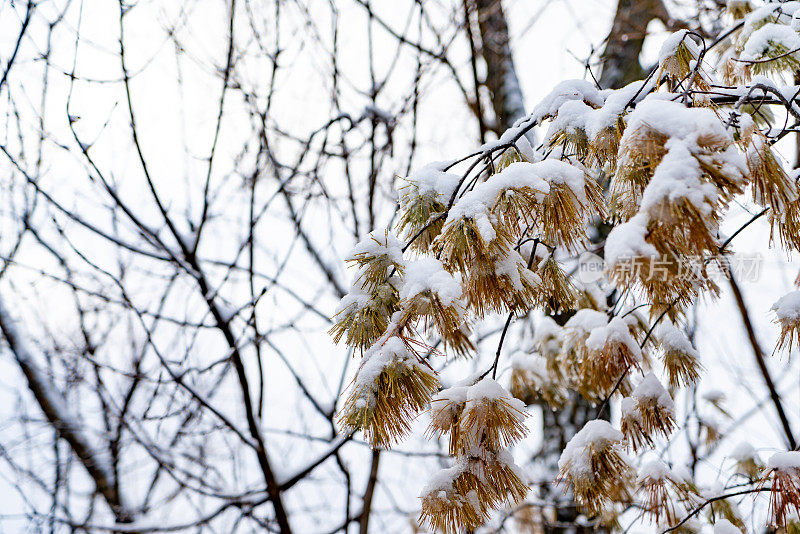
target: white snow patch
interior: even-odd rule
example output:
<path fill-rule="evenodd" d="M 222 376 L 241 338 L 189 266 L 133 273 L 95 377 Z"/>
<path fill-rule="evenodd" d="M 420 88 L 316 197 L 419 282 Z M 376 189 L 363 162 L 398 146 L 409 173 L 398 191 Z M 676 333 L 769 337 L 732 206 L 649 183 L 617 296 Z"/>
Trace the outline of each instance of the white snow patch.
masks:
<path fill-rule="evenodd" d="M 452 275 L 444 269 L 442 262 L 434 258 L 426 257 L 413 262 L 409 262 L 406 266 L 406 272 L 403 278 L 403 284 L 400 290 L 400 298 L 406 300 L 426 291 L 430 291 L 438 296 L 444 306 L 449 306 L 462 297 L 462 289 L 460 277 Z"/>

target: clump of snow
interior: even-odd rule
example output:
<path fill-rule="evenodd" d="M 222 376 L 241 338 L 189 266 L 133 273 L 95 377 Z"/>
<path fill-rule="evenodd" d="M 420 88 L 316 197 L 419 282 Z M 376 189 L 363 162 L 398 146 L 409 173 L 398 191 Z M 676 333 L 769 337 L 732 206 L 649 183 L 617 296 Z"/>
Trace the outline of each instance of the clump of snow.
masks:
<path fill-rule="evenodd" d="M 522 279 L 523 273 L 533 279 L 539 276 L 527 269 L 527 264 L 519 253 L 512 248 L 506 250 L 506 254 L 495 261 L 495 273 L 499 276 L 505 276 L 510 280 L 515 290 L 520 291 L 524 291 L 524 287 L 522 283 Z"/>
<path fill-rule="evenodd" d="M 652 217 L 656 217 L 663 204 L 667 202 L 675 204 L 682 199 L 690 203 L 701 213 L 708 215 L 711 211 L 717 197 L 717 189 L 713 183 L 702 181 L 703 172 L 698 161 L 692 154 L 687 146 L 681 139 L 668 139 L 665 145 L 667 151 L 654 173 L 644 192 L 641 203 L 641 210 L 649 213 Z"/>
<path fill-rule="evenodd" d="M 659 52 L 659 65 L 663 66 L 664 62 L 671 57 L 674 56 L 679 46 L 683 45 L 689 50 L 694 58 L 698 58 L 700 53 L 700 49 L 690 35 L 688 30 L 683 29 L 671 34 L 664 42 Z"/>
<path fill-rule="evenodd" d="M 621 414 L 623 419 L 640 420 L 638 412 L 637 404 L 635 399 L 631 397 L 624 397 L 620 403 Z"/>
<path fill-rule="evenodd" d="M 524 419 L 524 414 L 525 406 L 523 402 L 515 398 L 501 385 L 495 380 L 488 376 L 468 388 L 466 399 L 466 409 L 469 410 L 479 406 L 488 401 L 502 401 L 514 408 L 513 412 L 519 412 L 520 421 Z"/>
<path fill-rule="evenodd" d="M 800 319 L 800 291 L 792 291 L 776 301 L 770 309 L 775 312 L 778 320 L 783 321 L 790 321 Z"/>
<path fill-rule="evenodd" d="M 359 311 L 367 307 L 371 301 L 372 295 L 368 292 L 364 290 L 362 285 L 357 280 L 351 287 L 350 291 L 342 297 L 335 310 L 335 315 L 337 315 L 345 310 L 351 309 L 355 312 Z"/>
<path fill-rule="evenodd" d="M 778 23 L 786 21 L 790 17 L 793 19 L 800 11 L 800 2 L 794 1 L 770 1 L 755 9 L 745 17 L 745 22 L 741 32 L 742 42 L 745 42 L 757 30 L 769 23 Z"/>
<path fill-rule="evenodd" d="M 423 488 L 419 497 L 425 497 L 429 495 L 436 495 L 443 500 L 448 498 L 453 489 L 453 484 L 456 479 L 468 469 L 468 463 L 467 458 L 457 458 L 452 467 L 440 470 L 434 474 Z"/>
<path fill-rule="evenodd" d="M 366 386 L 377 387 L 375 382 L 378 377 L 385 368 L 395 363 L 407 364 L 411 367 L 419 365 L 418 360 L 410 353 L 403 340 L 395 336 L 384 340 L 380 340 L 367 350 L 363 357 L 361 366 L 358 371 L 356 379 L 359 385 Z"/>
<path fill-rule="evenodd" d="M 569 100 L 562 104 L 559 108 L 556 116 L 551 123 L 546 136 L 546 142 L 551 142 L 556 135 L 562 132 L 572 134 L 579 132 L 585 132 L 587 127 L 587 122 L 594 108 L 590 107 L 582 100 Z"/>
<path fill-rule="evenodd" d="M 797 32 L 787 25 L 769 22 L 752 33 L 747 40 L 742 51 L 741 58 L 745 60 L 760 60 L 771 56 L 769 55 L 775 52 L 777 47 L 786 48 L 779 53 L 795 51 L 800 47 L 800 37 Z"/>
<path fill-rule="evenodd" d="M 627 105 L 636 97 L 642 98 L 647 94 L 649 89 L 655 82 L 655 76 L 650 82 L 640 81 L 633 82 L 620 89 L 609 92 L 602 107 L 591 111 L 586 119 L 586 132 L 588 137 L 592 139 L 606 129 L 615 127 L 618 119 L 625 111 Z"/>
<path fill-rule="evenodd" d="M 728 456 L 736 461 L 742 462 L 750 460 L 758 460 L 758 455 L 754 447 L 750 443 L 743 441 L 737 444 Z"/>
<path fill-rule="evenodd" d="M 425 257 L 413 262 L 409 262 L 406 266 L 406 272 L 403 278 L 403 283 L 400 289 L 400 298 L 406 300 L 426 291 L 430 291 L 436 294 L 444 306 L 449 306 L 462 297 L 462 288 L 460 279 L 445 270 L 441 261 L 430 257 Z"/>
<path fill-rule="evenodd" d="M 534 109 L 531 114 L 532 120 L 537 122 L 545 118 L 552 117 L 556 115 L 565 102 L 577 100 L 586 102 L 595 107 L 600 107 L 605 103 L 601 91 L 593 84 L 586 80 L 575 80 L 567 80 L 560 83 L 544 98 L 540 102 Z"/>
<path fill-rule="evenodd" d="M 468 386 L 464 385 L 457 385 L 449 388 L 443 389 L 432 398 L 431 403 L 439 403 L 447 405 L 455 405 L 462 404 L 466 402 Z"/>
<path fill-rule="evenodd" d="M 606 326 L 608 322 L 608 318 L 606 314 L 589 308 L 585 308 L 577 311 L 565 324 L 565 328 L 569 329 L 578 333 L 587 334 L 597 328 Z"/>
<path fill-rule="evenodd" d="M 434 162 L 424 166 L 412 173 L 406 180 L 414 186 L 420 195 L 433 195 L 440 201 L 447 203 L 461 180 L 461 177 L 452 173 L 445 172 L 443 169 L 449 166 L 452 162 Z"/>
<path fill-rule="evenodd" d="M 758 29 L 768 23 L 772 23 L 778 20 L 779 16 L 776 12 L 780 7 L 783 12 L 782 5 L 788 6 L 797 2 L 788 2 L 784 3 L 772 2 L 768 2 L 746 15 L 741 33 L 742 42 L 744 42 Z M 792 10 L 788 11 L 791 15 Z"/>
<path fill-rule="evenodd" d="M 388 263 L 389 262 L 400 265 L 403 263 L 403 242 L 399 240 L 395 234 L 391 231 L 382 229 L 371 232 L 355 245 L 349 254 L 348 259 L 353 260 L 361 256 L 372 256 L 379 258 Z"/>
<path fill-rule="evenodd" d="M 787 451 L 773 454 L 769 459 L 767 465 L 768 468 L 782 471 L 787 471 L 800 470 L 800 451 Z"/>
<path fill-rule="evenodd" d="M 655 95 L 650 95 L 639 103 L 629 117 L 629 121 L 621 143 L 624 144 L 629 137 L 637 134 L 637 130 L 644 128 L 655 130 L 669 138 L 675 138 L 683 140 L 690 151 L 694 153 L 699 150 L 697 142 L 699 138 L 731 139 L 719 117 L 709 108 L 688 108 L 681 103 L 662 99 Z"/>
<path fill-rule="evenodd" d="M 647 480 L 654 481 L 659 481 L 667 479 L 670 475 L 670 469 L 662 460 L 652 460 L 644 463 L 638 468 L 638 483 L 641 483 Z"/>
<path fill-rule="evenodd" d="M 649 218 L 646 214 L 639 213 L 626 222 L 618 225 L 612 229 L 607 237 L 604 249 L 605 259 L 608 264 L 613 265 L 635 258 L 643 257 L 658 258 L 658 251 L 654 246 L 646 241 L 647 229 Z"/>
<path fill-rule="evenodd" d="M 518 352 L 513 355 L 511 361 L 511 368 L 514 369 L 527 371 L 533 374 L 534 378 L 541 379 L 547 376 L 547 362 L 545 358 L 540 355 L 535 353 L 531 354 L 527 354 L 522 352 Z"/>
<path fill-rule="evenodd" d="M 698 355 L 691 342 L 684 332 L 676 327 L 670 321 L 664 321 L 654 330 L 654 334 L 661 344 L 665 352 L 677 352 L 691 355 L 697 357 Z"/>
<path fill-rule="evenodd" d="M 613 317 L 606 325 L 597 327 L 592 329 L 586 341 L 586 347 L 591 350 L 598 351 L 602 350 L 608 343 L 620 343 L 626 346 L 631 353 L 633 354 L 637 361 L 641 361 L 641 350 L 638 344 L 631 334 L 628 325 L 625 320 L 618 317 Z"/>
<path fill-rule="evenodd" d="M 545 180 L 551 184 L 559 184 L 567 186 L 576 198 L 580 204 L 586 204 L 586 176 L 582 170 L 564 161 L 556 159 L 546 159 L 534 164 L 538 173 Z"/>
<path fill-rule="evenodd" d="M 533 339 L 533 344 L 544 354 L 555 354 L 559 352 L 561 347 L 561 337 L 564 329 L 559 325 L 550 316 L 545 316 L 536 323 Z"/>
<path fill-rule="evenodd" d="M 594 451 L 619 446 L 623 439 L 622 433 L 605 420 L 592 420 L 585 424 L 583 428 L 573 436 L 567 444 L 558 461 L 559 468 L 563 470 L 568 468 L 570 476 L 574 479 L 593 476 L 591 461 Z"/>
<path fill-rule="evenodd" d="M 672 398 L 654 374 L 651 372 L 644 376 L 642 380 L 631 393 L 631 397 L 641 404 L 651 404 L 655 403 L 660 409 L 668 412 L 674 415 L 674 403 Z"/>

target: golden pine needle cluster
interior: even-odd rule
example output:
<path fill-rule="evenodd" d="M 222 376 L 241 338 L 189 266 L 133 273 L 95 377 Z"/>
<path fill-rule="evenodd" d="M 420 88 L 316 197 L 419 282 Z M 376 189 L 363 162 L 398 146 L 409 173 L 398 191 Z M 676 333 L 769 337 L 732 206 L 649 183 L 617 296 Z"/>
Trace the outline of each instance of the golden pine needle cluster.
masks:
<path fill-rule="evenodd" d="M 800 347 L 800 291 L 793 291 L 780 298 L 771 308 L 776 316 L 775 320 L 781 327 L 777 348 L 784 349 L 791 352 L 793 346 Z"/>
<path fill-rule="evenodd" d="M 770 209 L 769 217 L 772 229 L 771 240 L 776 232 L 783 247 L 800 250 L 800 203 L 799 192 L 795 180 L 787 174 L 765 135 L 756 126 L 750 115 L 743 115 L 741 122 L 741 136 L 740 143 L 743 147 L 752 184 L 753 201 Z"/>
<path fill-rule="evenodd" d="M 675 417 L 674 404 L 671 397 L 652 373 L 648 373 L 640 383 L 633 391 L 631 396 L 623 399 L 621 405 L 621 429 L 631 447 L 636 450 L 654 446 L 654 437 L 659 436 L 667 438 L 675 427 Z"/>
<path fill-rule="evenodd" d="M 604 396 L 610 394 L 619 377 L 623 376 L 630 368 L 638 368 L 642 358 L 641 348 L 631 334 L 628 325 L 625 320 L 615 316 L 606 325 L 593 329 L 586 338 L 585 345 L 588 350 L 586 356 L 581 362 L 580 367 L 581 387 L 586 391 L 590 391 Z M 624 394 L 628 389 L 624 387 L 620 390 Z"/>
<path fill-rule="evenodd" d="M 690 386 L 696 383 L 699 378 L 702 367 L 699 361 L 699 356 L 689 340 L 684 333 L 669 322 L 663 322 L 655 331 L 653 338 L 659 341 L 663 350 L 663 366 L 668 378 L 668 385 L 673 388 Z"/>
<path fill-rule="evenodd" d="M 670 90 L 674 90 L 682 84 L 687 84 L 706 91 L 709 87 L 709 83 L 700 68 L 700 50 L 694 40 L 694 36 L 689 31 L 681 30 L 671 35 L 668 41 L 664 46 L 659 61 L 659 80 L 667 84 Z"/>
<path fill-rule="evenodd" d="M 569 442 L 560 457 L 558 481 L 562 483 L 571 483 L 577 500 L 590 514 L 596 514 L 607 508 L 610 503 L 628 500 L 633 473 L 633 469 L 622 448 L 623 435 L 606 421 L 594 420 L 587 423 Z"/>
<path fill-rule="evenodd" d="M 770 503 L 770 512 L 771 524 L 777 526 L 787 525 L 792 516 L 800 516 L 800 451 L 789 451 L 773 454 L 768 463 L 768 470 L 763 483 L 771 482 Z"/>
<path fill-rule="evenodd" d="M 402 244 L 388 230 L 384 232 L 372 232 L 355 248 L 347 261 L 355 266 L 357 270 L 350 292 L 342 300 L 336 313 L 334 325 L 329 332 L 337 344 L 344 337 L 347 345 L 363 351 L 369 348 L 388 328 L 391 316 L 398 310 L 399 297 L 397 275 L 403 274 Z"/>
<path fill-rule="evenodd" d="M 465 356 L 475 348 L 469 337 L 469 330 L 464 318 L 464 306 L 458 301 L 445 303 L 435 291 L 429 289 L 403 299 L 400 304 L 399 324 L 407 324 L 416 319 L 420 318 L 420 325 L 426 330 L 434 329 L 440 336 L 444 346 L 456 355 Z"/>
<path fill-rule="evenodd" d="M 454 467 L 440 471 L 422 492 L 422 510 L 420 522 L 429 526 L 432 530 L 446 534 L 459 534 L 468 529 L 473 529 L 485 523 L 494 509 L 502 505 L 512 506 L 521 500 L 528 491 L 527 485 L 521 482 L 517 469 L 506 454 L 498 454 L 487 460 L 479 460 L 466 457 L 460 457 Z"/>
<path fill-rule="evenodd" d="M 748 171 L 751 179 L 753 199 L 758 204 L 771 207 L 776 211 L 780 212 L 797 199 L 798 191 L 794 182 L 787 174 L 764 134 L 756 128 L 755 123 L 749 115 L 744 115 L 741 120 L 742 126 L 741 144 L 744 148 Z"/>
<path fill-rule="evenodd" d="M 437 437 L 449 436 L 449 452 L 456 458 L 454 467 L 441 471 L 423 491 L 421 521 L 437 532 L 456 533 L 474 529 L 485 522 L 492 511 L 501 506 L 512 506 L 522 500 L 528 492 L 528 487 L 519 469 L 514 463 L 506 449 L 524 437 L 526 433 L 524 404 L 510 395 L 493 379 L 486 377 L 471 386 L 457 386 L 441 391 L 431 402 L 431 420 L 428 433 Z"/>
<path fill-rule="evenodd" d="M 756 10 L 754 4 L 746 0 L 729 0 L 727 10 L 733 21 L 745 22 L 733 27 L 731 34 L 721 43 L 719 56 L 724 80 L 726 84 L 736 85 L 749 82 L 753 75 L 768 75 L 780 78 L 786 74 L 797 70 L 800 61 L 795 40 L 789 30 L 795 29 L 790 26 L 792 14 L 781 9 L 780 2 L 773 2 Z"/>
<path fill-rule="evenodd" d="M 549 193 L 543 200 L 537 218 L 544 242 L 550 244 L 563 247 L 566 251 L 576 251 L 584 242 L 586 237 L 585 230 L 585 222 L 590 216 L 599 219 L 605 218 L 604 198 L 596 181 L 588 179 L 583 181 L 583 190 L 566 183 L 551 182 Z"/>
<path fill-rule="evenodd" d="M 366 439 L 376 447 L 388 448 L 408 432 L 415 417 L 428 403 L 439 384 L 434 372 L 425 364 L 420 362 L 419 355 L 414 352 L 408 342 L 399 337 L 389 337 L 365 353 L 358 375 L 339 414 L 338 422 L 345 431 L 363 430 Z"/>
<path fill-rule="evenodd" d="M 513 396 L 527 404 L 533 404 L 539 401 L 543 401 L 552 408 L 556 409 L 561 407 L 567 399 L 569 392 L 557 372 L 553 372 L 546 358 L 536 353 L 530 354 L 519 353 L 512 361 L 509 390 Z"/>
<path fill-rule="evenodd" d="M 699 495 L 662 462 L 657 459 L 646 463 L 640 467 L 637 482 L 638 491 L 643 494 L 643 510 L 655 524 L 676 525 L 681 518 L 681 502 L 693 504 L 699 501 Z"/>
<path fill-rule="evenodd" d="M 460 181 L 458 176 L 444 171 L 442 166 L 438 164 L 432 164 L 425 167 L 409 178 L 404 186 L 400 188 L 401 196 L 400 201 L 401 211 L 397 227 L 411 247 L 422 252 L 427 252 L 436 236 L 440 233 L 443 226 L 448 204 L 454 189 Z"/>
<path fill-rule="evenodd" d="M 744 476 L 753 481 L 758 480 L 762 474 L 765 466 L 753 446 L 746 442 L 740 442 L 731 452 L 729 456 L 735 463 L 736 473 Z"/>
<path fill-rule="evenodd" d="M 753 6 L 750 0 L 728 0 L 726 7 L 727 14 L 731 16 L 733 20 L 740 20 L 753 11 Z"/>
<path fill-rule="evenodd" d="M 477 316 L 481 317 L 491 311 L 496 312 L 512 311 L 523 313 L 530 309 L 537 301 L 541 290 L 542 278 L 535 272 L 529 268 L 521 255 L 510 247 L 503 252 L 494 257 L 492 263 L 478 263 L 465 273 L 466 279 L 465 287 L 471 307 Z"/>

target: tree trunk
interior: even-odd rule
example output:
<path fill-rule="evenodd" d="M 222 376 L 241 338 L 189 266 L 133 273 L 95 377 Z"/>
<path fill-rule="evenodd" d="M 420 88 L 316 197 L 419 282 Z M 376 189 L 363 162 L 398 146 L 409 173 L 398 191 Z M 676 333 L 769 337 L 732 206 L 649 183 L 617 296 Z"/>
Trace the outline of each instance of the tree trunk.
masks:
<path fill-rule="evenodd" d="M 619 88 L 644 77 L 645 72 L 639 61 L 639 56 L 641 52 L 649 23 L 653 20 L 658 19 L 670 28 L 673 24 L 661 0 L 619 0 L 612 28 L 606 41 L 606 47 L 601 57 L 603 66 L 599 83 L 604 88 Z"/>
<path fill-rule="evenodd" d="M 486 77 L 484 84 L 490 94 L 495 117 L 493 129 L 499 136 L 518 119 L 525 116 L 524 100 L 513 60 L 508 28 L 501 0 L 475 0 L 475 5 L 482 44 L 481 53 L 486 65 Z"/>

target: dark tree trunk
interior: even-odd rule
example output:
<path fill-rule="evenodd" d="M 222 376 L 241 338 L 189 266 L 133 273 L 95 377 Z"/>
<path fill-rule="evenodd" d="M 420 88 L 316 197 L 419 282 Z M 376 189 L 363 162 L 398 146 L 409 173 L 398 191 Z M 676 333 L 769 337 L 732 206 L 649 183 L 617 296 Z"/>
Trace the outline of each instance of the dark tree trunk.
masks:
<path fill-rule="evenodd" d="M 656 19 L 660 20 L 668 27 L 672 27 L 673 23 L 668 14 L 661 0 L 619 0 L 612 28 L 606 41 L 606 47 L 601 57 L 602 61 L 602 71 L 599 84 L 604 88 L 620 88 L 643 77 L 645 72 L 640 63 L 639 58 L 646 35 L 648 23 Z"/>
<path fill-rule="evenodd" d="M 481 40 L 481 53 L 486 66 L 486 76 L 484 84 L 490 95 L 495 117 L 493 128 L 496 133 L 501 134 L 517 120 L 525 115 L 524 101 L 513 60 L 508 27 L 502 5 L 501 0 L 474 0 Z"/>

